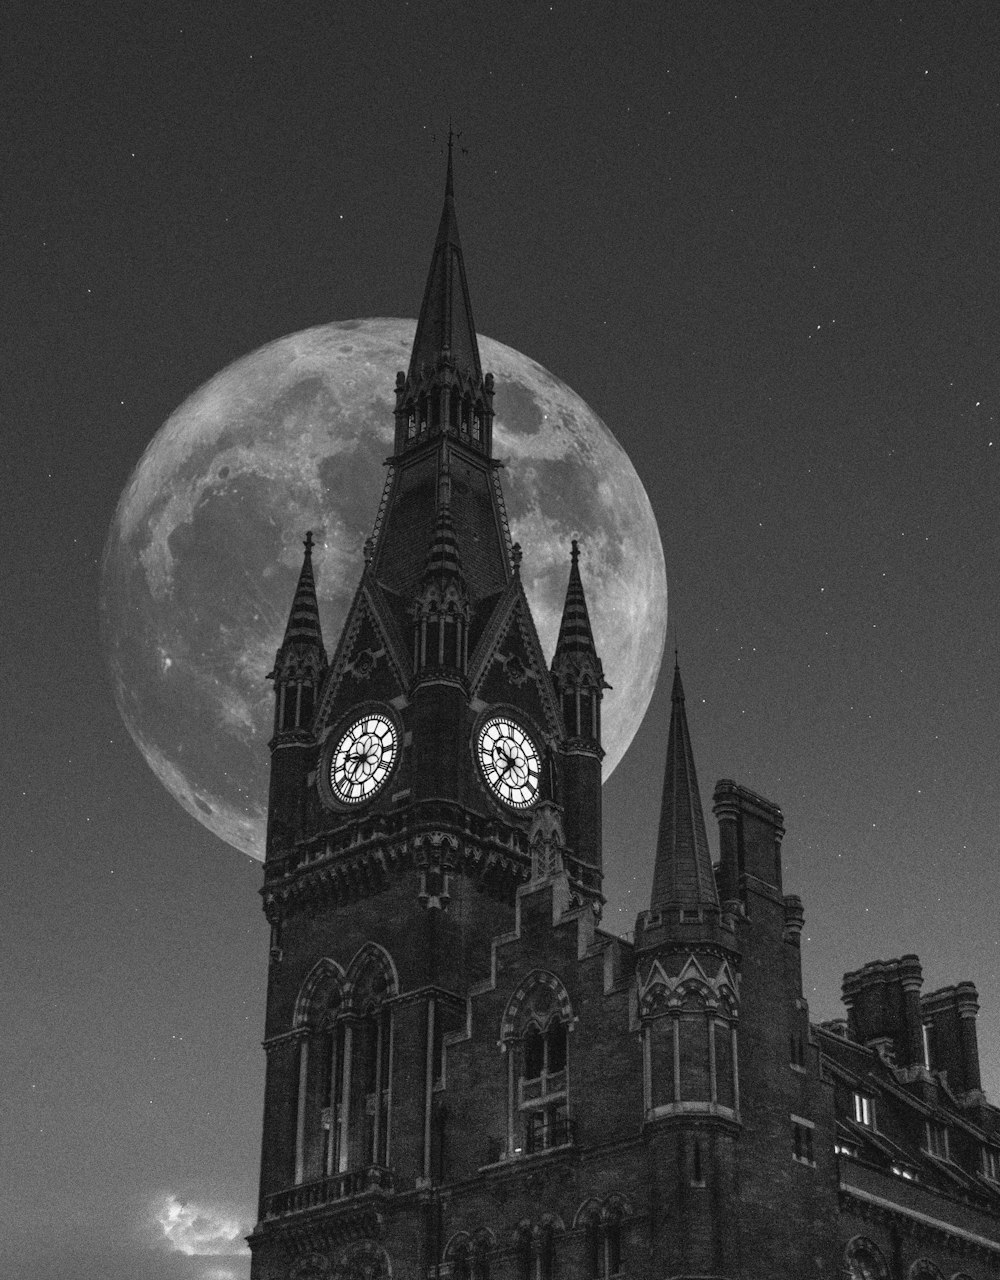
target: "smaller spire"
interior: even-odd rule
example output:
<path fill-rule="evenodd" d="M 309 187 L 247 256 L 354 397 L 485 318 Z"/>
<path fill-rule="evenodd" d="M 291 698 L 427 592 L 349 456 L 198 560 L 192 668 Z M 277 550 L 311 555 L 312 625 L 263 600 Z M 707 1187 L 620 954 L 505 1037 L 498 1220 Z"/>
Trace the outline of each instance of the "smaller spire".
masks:
<path fill-rule="evenodd" d="M 571 543 L 571 565 L 562 618 L 553 663 L 554 669 L 561 659 L 587 657 L 600 664 L 597 654 L 581 577 L 579 569 L 579 543 L 575 538 Z"/>
<path fill-rule="evenodd" d="M 712 866 L 686 714 L 683 687 L 678 663 L 675 655 L 671 713 L 658 838 L 650 909 L 657 910 L 667 906 L 689 907 L 718 906 L 718 898 Z"/>
<path fill-rule="evenodd" d="M 604 678 L 602 665 L 596 649 L 579 568 L 579 546 L 575 538 L 571 544 L 571 565 L 562 618 L 551 669 L 553 680 L 560 699 L 566 731 L 570 738 L 589 742 L 599 749 L 600 739 L 600 706 L 604 689 L 610 688 Z"/>
<path fill-rule="evenodd" d="M 303 643 L 312 643 L 322 649 L 322 637 L 312 560 L 313 538 L 311 529 L 304 539 L 304 558 L 284 637 L 283 645 L 290 642 Z"/>

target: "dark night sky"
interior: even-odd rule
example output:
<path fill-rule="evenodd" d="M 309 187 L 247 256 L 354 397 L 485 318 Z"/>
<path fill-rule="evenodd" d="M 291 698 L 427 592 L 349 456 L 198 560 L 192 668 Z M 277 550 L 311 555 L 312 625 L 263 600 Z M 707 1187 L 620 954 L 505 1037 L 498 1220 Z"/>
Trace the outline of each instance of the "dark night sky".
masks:
<path fill-rule="evenodd" d="M 253 1220 L 263 1079 L 262 1028 L 267 937 L 257 895 L 261 868 L 205 832 L 164 792 L 124 732 L 111 697 L 95 622 L 100 552 L 119 492 L 154 431 L 187 394 L 234 358 L 275 337 L 331 319 L 416 313 L 439 212 L 448 111 L 463 133 L 457 175 L 459 214 L 478 327 L 549 367 L 594 406 L 628 450 L 659 516 L 702 792 L 731 776 L 781 803 L 786 817 L 786 888 L 805 898 L 805 980 L 814 1018 L 837 1016 L 840 974 L 870 959 L 917 951 L 928 989 L 966 978 L 979 985 L 985 1084 L 1000 1097 L 1000 949 L 998 945 L 997 329 L 1000 9 L 993 3 L 542 3 L 192 4 L 9 7 L 3 72 L 5 279 L 2 396 L 4 444 L 4 891 L 0 905 L 5 986 L 0 1113 L 0 1270 L 32 1280 L 236 1280 L 249 1266 L 225 1241 Z M 627 930 L 649 889 L 670 686 L 663 678 L 641 732 L 606 790 L 607 924 Z"/>

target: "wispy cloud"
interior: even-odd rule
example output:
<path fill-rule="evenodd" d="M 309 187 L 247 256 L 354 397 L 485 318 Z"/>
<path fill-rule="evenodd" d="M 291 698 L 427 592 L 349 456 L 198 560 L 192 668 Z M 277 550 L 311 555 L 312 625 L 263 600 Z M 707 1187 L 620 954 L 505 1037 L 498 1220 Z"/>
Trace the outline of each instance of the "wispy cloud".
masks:
<path fill-rule="evenodd" d="M 155 1207 L 155 1218 L 162 1232 L 163 1238 L 172 1250 L 193 1257 L 222 1256 L 242 1256 L 250 1253 L 243 1238 L 251 1226 L 232 1208 L 189 1200 L 183 1201 L 171 1194 L 160 1198 Z M 236 1280 L 236 1273 L 225 1267 L 215 1267 L 206 1272 L 205 1280 Z"/>

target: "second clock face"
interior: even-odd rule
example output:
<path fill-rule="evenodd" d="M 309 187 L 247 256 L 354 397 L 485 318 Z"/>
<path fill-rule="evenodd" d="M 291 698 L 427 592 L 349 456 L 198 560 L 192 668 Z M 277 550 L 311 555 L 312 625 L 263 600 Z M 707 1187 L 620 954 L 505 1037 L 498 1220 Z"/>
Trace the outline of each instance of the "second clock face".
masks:
<path fill-rule="evenodd" d="M 526 808 L 538 800 L 540 764 L 539 754 L 531 738 L 522 727 L 507 717 L 493 716 L 482 726 L 477 739 L 478 759 L 487 783 L 500 800 L 513 807 Z"/>
<path fill-rule="evenodd" d="M 384 714 L 373 712 L 359 718 L 348 727 L 339 740 L 332 755 L 330 769 L 330 785 L 336 799 L 345 804 L 358 804 L 372 797 L 387 779 L 395 762 L 398 749 L 398 734 L 394 723 Z"/>

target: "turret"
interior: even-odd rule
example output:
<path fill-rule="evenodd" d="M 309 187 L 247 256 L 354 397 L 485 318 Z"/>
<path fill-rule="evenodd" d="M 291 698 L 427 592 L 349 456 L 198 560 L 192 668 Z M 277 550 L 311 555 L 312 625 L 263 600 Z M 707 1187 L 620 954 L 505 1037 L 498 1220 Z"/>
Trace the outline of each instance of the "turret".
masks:
<path fill-rule="evenodd" d="M 602 665 L 596 649 L 579 568 L 579 545 L 574 539 L 571 545 L 571 565 L 563 613 L 551 671 L 553 683 L 559 701 L 566 733 L 562 772 L 562 805 L 565 815 L 566 841 L 579 859 L 600 870 L 602 863 L 601 763 L 604 753 L 601 744 L 601 705 L 603 690 L 612 687 L 605 682 Z"/>
<path fill-rule="evenodd" d="M 643 1029 L 645 1088 L 645 1136 L 665 1212 L 661 1238 L 656 1247 L 667 1274 L 731 1276 L 736 1271 L 738 1243 L 729 1223 L 721 1219 L 715 1206 L 736 1195 L 733 1174 L 740 1119 L 737 1036 L 740 1002 L 738 980 L 740 953 L 732 917 L 721 912 L 711 863 L 679 668 L 675 663 L 661 811 L 649 911 L 640 914 L 636 927 L 639 1014 Z"/>

